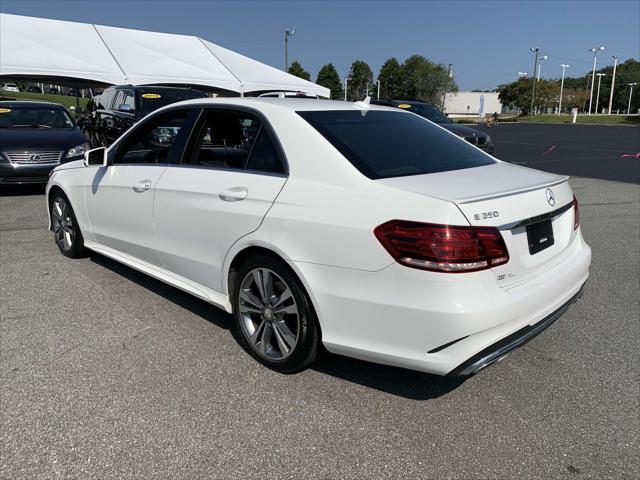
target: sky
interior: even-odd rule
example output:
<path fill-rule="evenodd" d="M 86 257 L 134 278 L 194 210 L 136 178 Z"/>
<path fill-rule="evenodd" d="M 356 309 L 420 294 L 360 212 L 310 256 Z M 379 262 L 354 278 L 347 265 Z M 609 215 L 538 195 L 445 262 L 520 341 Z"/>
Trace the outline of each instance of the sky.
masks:
<path fill-rule="evenodd" d="M 357 59 L 367 61 L 376 76 L 385 59 L 393 56 L 402 61 L 412 54 L 420 54 L 437 63 L 452 64 L 455 80 L 461 90 L 488 89 L 515 80 L 519 72 L 533 72 L 533 56 L 528 48 L 537 47 L 549 57 L 542 65 L 542 78 L 560 78 L 560 63 L 570 64 L 567 76 L 581 76 L 591 69 L 593 58 L 588 48 L 604 46 L 605 50 L 598 58 L 598 66 L 613 64 L 612 55 L 618 55 L 621 60 L 640 58 L 640 1 L 559 1 L 544 0 L 530 1 L 298 1 L 121 0 L 0 0 L 0 12 L 171 33 L 196 35 L 278 68 L 284 68 L 284 30 L 296 29 L 295 35 L 289 39 L 289 61 L 298 60 L 314 79 L 324 63 L 334 63 L 342 79 L 347 75 L 352 62 Z"/>

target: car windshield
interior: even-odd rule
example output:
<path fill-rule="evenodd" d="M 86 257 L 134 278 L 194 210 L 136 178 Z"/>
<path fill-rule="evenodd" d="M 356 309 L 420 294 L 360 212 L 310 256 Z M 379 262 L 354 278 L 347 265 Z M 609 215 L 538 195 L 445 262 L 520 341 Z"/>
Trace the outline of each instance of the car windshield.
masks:
<path fill-rule="evenodd" d="M 13 105 L 6 107 L 0 106 L 0 128 L 42 128 L 53 129 L 74 128 L 74 123 L 64 109 L 58 107 L 36 106 L 19 106 Z"/>
<path fill-rule="evenodd" d="M 391 111 L 360 111 L 338 110 L 336 111 L 302 111 L 296 112 L 315 128 L 361 172 L 368 177 L 374 179 L 424 174 L 471 168 L 496 163 L 493 159 L 468 143 L 458 138 L 445 130 L 414 115 Z"/>
<path fill-rule="evenodd" d="M 435 123 L 454 123 L 445 114 L 436 108 L 430 105 L 421 103 L 406 103 L 398 102 L 394 104 L 399 108 L 405 109 L 417 114 Z"/>
<path fill-rule="evenodd" d="M 180 90 L 151 89 L 140 89 L 141 109 L 142 113 L 146 114 L 156 110 L 164 106 L 180 101 L 198 98 L 202 98 L 205 96 L 203 92 L 196 90 L 190 90 L 186 89 Z"/>

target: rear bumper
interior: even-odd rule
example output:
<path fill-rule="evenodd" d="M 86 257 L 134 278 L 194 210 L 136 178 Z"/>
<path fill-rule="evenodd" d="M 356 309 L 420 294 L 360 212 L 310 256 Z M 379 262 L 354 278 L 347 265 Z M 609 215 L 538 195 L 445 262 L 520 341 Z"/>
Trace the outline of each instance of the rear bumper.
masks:
<path fill-rule="evenodd" d="M 523 345 L 545 330 L 566 312 L 570 306 L 578 300 L 583 294 L 584 284 L 578 292 L 571 299 L 549 315 L 534 325 L 528 325 L 514 333 L 490 346 L 472 357 L 450 372 L 447 376 L 464 376 L 474 374 L 493 363 L 502 359 L 513 350 Z"/>
<path fill-rule="evenodd" d="M 296 262 L 291 264 L 304 281 L 314 303 L 321 326 L 324 346 L 331 352 L 374 362 L 443 375 L 458 374 L 487 355 L 519 339 L 524 342 L 550 325 L 573 301 L 588 278 L 592 251 L 578 234 L 573 244 L 553 265 L 526 282 L 513 287 L 499 287 L 491 270 L 456 275 L 421 271 L 394 264 L 375 273 Z M 501 356 L 486 359 L 493 361 Z"/>

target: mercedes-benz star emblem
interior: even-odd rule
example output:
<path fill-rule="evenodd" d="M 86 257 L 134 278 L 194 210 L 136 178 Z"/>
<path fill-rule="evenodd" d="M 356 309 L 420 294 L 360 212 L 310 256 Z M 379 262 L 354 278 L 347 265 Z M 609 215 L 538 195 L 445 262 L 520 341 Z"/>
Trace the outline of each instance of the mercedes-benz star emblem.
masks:
<path fill-rule="evenodd" d="M 549 205 L 553 207 L 555 204 L 555 197 L 551 189 L 547 187 L 546 192 L 546 198 Z"/>

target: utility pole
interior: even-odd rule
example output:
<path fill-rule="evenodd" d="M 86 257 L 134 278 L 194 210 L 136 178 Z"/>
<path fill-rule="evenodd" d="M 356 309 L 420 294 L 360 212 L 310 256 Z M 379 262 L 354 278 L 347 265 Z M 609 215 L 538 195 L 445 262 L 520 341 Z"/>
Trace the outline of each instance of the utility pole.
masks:
<path fill-rule="evenodd" d="M 611 115 L 612 113 L 612 106 L 614 91 L 616 72 L 617 62 L 619 57 L 615 55 L 613 56 L 614 60 L 614 65 L 613 70 L 611 87 L 609 103 L 608 108 L 608 114 Z"/>
<path fill-rule="evenodd" d="M 558 110 L 558 114 L 561 114 L 562 110 L 562 103 L 563 87 L 565 75 L 565 69 L 570 67 L 570 65 L 564 64 L 559 65 L 562 69 L 562 76 L 560 92 L 559 105 Z"/>
<path fill-rule="evenodd" d="M 445 108 L 447 89 L 447 84 L 445 84 L 442 101 L 442 110 L 443 112 Z M 447 77 L 448 79 L 452 78 L 452 63 L 448 64 Z"/>
<path fill-rule="evenodd" d="M 532 79 L 532 94 L 530 111 L 529 116 L 531 117 L 533 114 L 536 89 L 536 83 L 535 76 L 536 70 L 538 63 L 539 47 L 531 47 L 530 51 L 535 53 L 534 65 Z"/>
<path fill-rule="evenodd" d="M 377 100 L 381 99 L 380 98 L 380 80 L 378 80 L 376 81 L 377 85 Z"/>
<path fill-rule="evenodd" d="M 351 79 L 348 77 L 345 78 L 344 97 L 344 101 L 347 101 L 347 93 L 348 81 Z"/>
<path fill-rule="evenodd" d="M 295 33 L 295 29 L 285 30 L 285 72 L 288 72 L 288 39 L 289 37 L 294 35 Z"/>
<path fill-rule="evenodd" d="M 588 50 L 593 53 L 594 57 L 593 66 L 592 80 L 591 85 L 589 105 L 588 115 L 591 115 L 593 96 L 593 92 L 595 81 L 595 76 L 597 57 L 597 53 L 604 50 L 603 46 L 599 47 L 595 47 Z"/>
<path fill-rule="evenodd" d="M 637 85 L 637 82 L 633 82 L 635 83 L 630 83 L 628 84 L 630 88 L 629 99 L 627 113 L 628 116 L 630 113 L 631 104 L 633 89 L 634 86 Z"/>
<path fill-rule="evenodd" d="M 595 109 L 595 114 L 598 114 L 599 99 L 599 95 L 601 83 L 601 79 L 604 75 L 605 77 L 607 75 L 603 73 L 597 73 L 598 79 L 598 84 L 596 100 Z"/>

